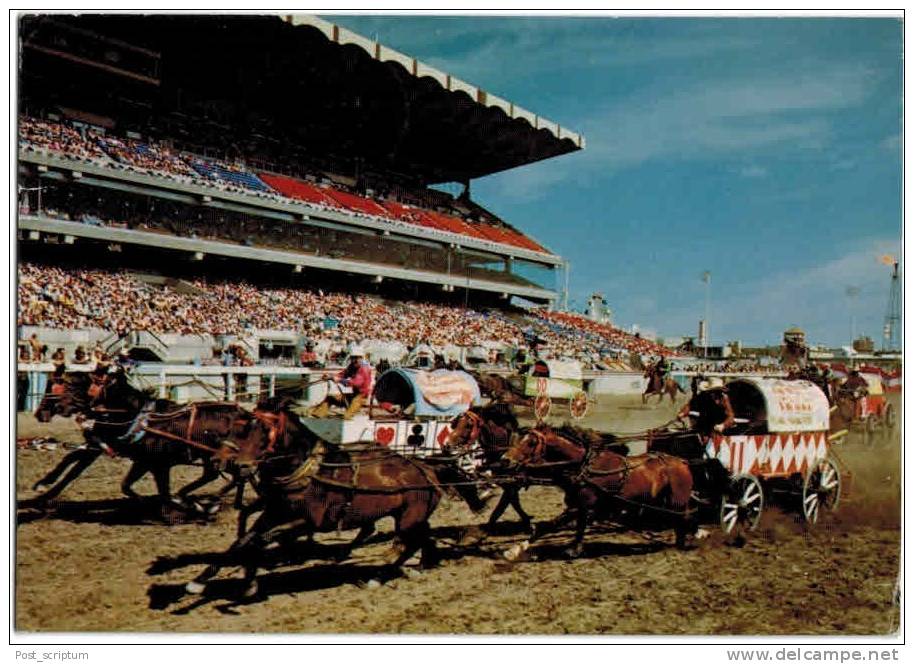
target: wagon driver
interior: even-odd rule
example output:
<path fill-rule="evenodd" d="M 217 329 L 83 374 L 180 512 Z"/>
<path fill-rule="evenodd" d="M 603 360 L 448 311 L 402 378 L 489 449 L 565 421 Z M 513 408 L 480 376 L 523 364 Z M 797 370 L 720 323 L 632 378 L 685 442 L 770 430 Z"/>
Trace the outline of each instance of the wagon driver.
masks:
<path fill-rule="evenodd" d="M 853 368 L 845 382 L 840 386 L 839 390 L 842 394 L 851 396 L 854 398 L 861 396 L 865 396 L 868 392 L 868 383 L 860 374 L 858 368 Z"/>
<path fill-rule="evenodd" d="M 683 421 L 688 421 L 692 418 L 694 431 L 704 438 L 711 436 L 714 432 L 721 433 L 735 424 L 735 415 L 731 404 L 726 386 L 715 386 L 697 393 L 691 399 L 680 411 L 677 417 Z"/>
<path fill-rule="evenodd" d="M 365 354 L 360 346 L 353 346 L 350 351 L 349 362 L 345 368 L 332 378 L 333 382 L 339 385 L 351 387 L 353 391 L 350 398 L 340 390 L 330 390 L 323 402 L 311 410 L 311 417 L 328 417 L 331 405 L 345 408 L 344 419 L 351 419 L 371 397 L 373 374 L 372 366 L 364 359 Z M 328 374 L 324 378 L 331 379 Z"/>

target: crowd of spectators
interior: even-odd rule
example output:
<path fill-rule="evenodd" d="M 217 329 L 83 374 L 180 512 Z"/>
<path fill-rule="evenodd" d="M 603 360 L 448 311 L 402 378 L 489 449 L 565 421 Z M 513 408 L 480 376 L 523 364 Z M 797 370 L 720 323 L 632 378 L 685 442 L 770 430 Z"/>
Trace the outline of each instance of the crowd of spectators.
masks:
<path fill-rule="evenodd" d="M 478 235 L 440 228 L 431 228 L 420 222 L 421 215 L 403 208 L 396 212 L 364 197 L 366 193 L 338 182 L 323 181 L 317 184 L 344 196 L 358 194 L 350 200 L 361 200 L 368 205 L 348 205 L 328 195 L 318 200 L 305 200 L 299 197 L 286 195 L 247 170 L 242 162 L 232 163 L 176 151 L 160 142 L 138 140 L 99 133 L 87 127 L 74 128 L 65 124 L 19 116 L 19 146 L 21 150 L 59 153 L 66 157 L 180 182 L 270 200 L 287 206 L 304 202 L 314 208 L 396 225 L 423 226 L 425 232 L 450 236 L 472 235 L 474 240 L 498 245 L 506 243 L 517 245 L 518 234 L 513 230 L 512 239 L 503 241 L 499 239 L 483 240 Z M 451 215 L 470 214 L 482 226 L 509 227 L 471 202 L 458 203 L 446 210 Z M 392 197 L 395 190 L 404 202 L 441 201 L 445 194 L 431 190 L 411 192 L 393 187 L 383 193 Z M 525 248 L 535 247 L 525 238 L 519 245 Z"/>
<path fill-rule="evenodd" d="M 400 343 L 412 349 L 416 345 L 521 348 L 535 345 L 548 356 L 580 359 L 587 367 L 623 369 L 629 353 L 670 354 L 668 350 L 612 327 L 612 336 L 600 337 L 584 324 L 591 322 L 579 317 L 542 312 L 511 318 L 500 312 L 487 312 L 427 302 L 387 301 L 365 295 L 354 295 L 293 288 L 269 288 L 238 280 L 213 282 L 200 278 L 185 281 L 189 288 L 176 290 L 165 285 L 147 284 L 125 271 L 108 271 L 97 269 L 71 269 L 25 262 L 19 264 L 18 324 L 68 329 L 98 328 L 122 334 L 135 330 L 157 333 L 232 335 L 242 336 L 256 330 L 288 330 L 315 340 L 327 339 L 342 345 L 370 340 Z"/>
<path fill-rule="evenodd" d="M 188 282 L 198 294 L 194 295 L 143 283 L 127 273 L 88 269 L 69 269 L 29 263 L 19 263 L 18 324 L 70 329 L 98 328 L 117 332 L 145 330 L 158 333 L 241 335 L 254 330 L 290 330 L 316 338 L 330 338 L 346 343 L 370 339 L 401 342 L 412 347 L 421 342 L 442 345 L 472 346 L 492 342 L 509 345 L 522 344 L 523 336 L 518 326 L 473 310 L 435 304 L 407 302 L 391 304 L 366 296 L 297 289 L 274 289 L 258 287 L 243 281 L 209 283 L 201 279 Z"/>
<path fill-rule="evenodd" d="M 338 230 L 321 229 L 310 225 L 254 216 L 236 211 L 190 205 L 173 201 L 124 192 L 114 196 L 103 196 L 95 188 L 78 185 L 57 184 L 43 186 L 43 216 L 95 225 L 165 233 L 181 237 L 229 242 L 244 246 L 261 247 L 389 265 L 522 285 L 531 285 L 529 281 L 521 276 L 504 270 L 499 264 L 478 265 L 470 255 L 428 246 L 397 241 L 389 237 L 365 235 Z"/>
<path fill-rule="evenodd" d="M 678 355 L 674 350 L 611 325 L 594 321 L 579 314 L 563 312 L 538 311 L 539 325 L 537 330 L 546 340 L 565 352 L 601 356 L 611 353 L 634 353 L 638 355 L 672 357 Z"/>
<path fill-rule="evenodd" d="M 28 151 L 61 153 L 72 159 L 95 163 L 105 163 L 109 162 L 107 155 L 95 141 L 86 139 L 80 132 L 73 128 L 63 124 L 46 122 L 25 117 L 20 117 L 19 128 L 19 148 Z"/>
<path fill-rule="evenodd" d="M 173 151 L 164 146 L 148 144 L 131 139 L 121 139 L 114 137 L 107 136 L 97 140 L 97 144 L 114 160 L 119 164 L 152 175 L 166 174 L 185 181 L 192 181 L 197 173 Z"/>

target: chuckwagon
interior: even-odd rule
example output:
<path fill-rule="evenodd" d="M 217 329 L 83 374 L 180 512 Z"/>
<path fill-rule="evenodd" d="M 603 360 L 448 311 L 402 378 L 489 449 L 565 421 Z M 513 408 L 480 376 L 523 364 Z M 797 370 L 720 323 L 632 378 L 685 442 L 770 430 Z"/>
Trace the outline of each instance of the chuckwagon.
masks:
<path fill-rule="evenodd" d="M 531 365 L 525 378 L 524 389 L 525 396 L 534 397 L 534 412 L 538 420 L 543 420 L 549 415 L 554 399 L 567 401 L 570 413 L 576 419 L 584 418 L 589 408 L 589 399 L 583 388 L 583 373 L 581 363 L 575 360 L 550 360 L 538 360 Z"/>
<path fill-rule="evenodd" d="M 809 381 L 746 377 L 730 381 L 726 386 L 736 423 L 725 431 L 713 431 L 707 436 L 695 431 L 669 434 L 659 433 L 648 443 L 651 449 L 687 457 L 693 469 L 699 502 L 715 514 L 725 534 L 753 530 L 758 524 L 767 500 L 776 495 L 791 497 L 807 524 L 816 524 L 823 510 L 836 510 L 842 493 L 842 469 L 831 448 L 832 438 L 829 432 L 829 404 L 822 390 Z M 693 408 L 711 407 L 711 391 L 699 394 Z M 724 482 L 710 482 L 715 468 L 727 473 Z"/>
<path fill-rule="evenodd" d="M 350 419 L 334 418 L 302 418 L 305 425 L 315 433 L 327 441 L 343 445 L 370 442 L 379 443 L 399 453 L 412 456 L 426 456 L 437 453 L 450 434 L 453 419 L 474 405 L 481 405 L 480 390 L 474 378 L 466 372 L 442 370 L 429 371 L 416 369 L 396 368 L 384 372 L 375 383 L 371 405 L 367 414 L 360 414 Z"/>
<path fill-rule="evenodd" d="M 835 401 L 839 414 L 848 427 L 863 430 L 865 442 L 872 442 L 872 436 L 880 430 L 889 434 L 895 427 L 897 423 L 897 414 L 893 406 L 889 403 L 885 394 L 881 375 L 861 371 L 860 375 L 867 383 L 866 394 L 850 394 L 843 390 L 841 385 L 836 386 Z"/>

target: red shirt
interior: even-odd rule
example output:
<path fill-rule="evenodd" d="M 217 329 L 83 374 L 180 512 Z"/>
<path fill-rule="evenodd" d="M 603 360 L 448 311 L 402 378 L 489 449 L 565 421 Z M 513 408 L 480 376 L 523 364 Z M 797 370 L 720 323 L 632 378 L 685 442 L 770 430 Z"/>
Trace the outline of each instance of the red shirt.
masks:
<path fill-rule="evenodd" d="M 349 376 L 349 367 L 341 371 L 337 376 L 337 380 L 343 384 L 352 387 L 355 392 L 368 398 L 371 394 L 373 383 L 373 372 L 371 366 L 366 362 L 362 362 L 359 366 L 354 375 Z"/>

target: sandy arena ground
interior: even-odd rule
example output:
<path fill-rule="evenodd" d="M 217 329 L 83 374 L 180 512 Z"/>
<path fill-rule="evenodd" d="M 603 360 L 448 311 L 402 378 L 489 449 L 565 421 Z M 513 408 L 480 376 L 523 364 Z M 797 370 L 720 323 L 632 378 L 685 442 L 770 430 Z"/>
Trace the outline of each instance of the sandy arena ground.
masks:
<path fill-rule="evenodd" d="M 328 558 L 355 533 L 321 536 L 311 549 L 302 540 L 291 560 L 274 555 L 268 568 L 260 571 L 261 598 L 249 603 L 237 601 L 237 570 L 225 570 L 203 597 L 183 595 L 182 587 L 216 554 L 232 544 L 236 513 L 227 504 L 213 523 L 163 523 L 155 500 L 139 503 L 121 497 L 118 488 L 129 462 L 102 458 L 62 494 L 48 512 L 28 507 L 32 484 L 63 457 L 65 451 L 17 450 L 18 521 L 15 628 L 22 631 L 155 632 L 542 634 L 887 634 L 898 630 L 899 612 L 895 595 L 900 556 L 900 435 L 866 449 L 857 435 L 835 449 L 854 474 L 852 490 L 836 512 L 808 531 L 793 514 L 772 506 L 742 548 L 723 542 L 717 531 L 687 552 L 674 549 L 671 533 L 649 536 L 592 529 L 582 559 L 567 561 L 561 552 L 572 533 L 562 532 L 537 544 L 532 559 L 509 564 L 501 554 L 523 538 L 509 509 L 501 533 L 475 545 L 457 545 L 467 526 L 483 521 L 455 499 L 444 500 L 431 520 L 443 561 L 436 568 L 392 581 L 376 589 L 364 587 L 389 544 L 390 519 L 380 522 L 381 532 L 343 564 L 335 565 Z M 675 409 L 668 403 L 641 407 L 639 399 L 617 398 L 588 417 L 584 425 L 619 432 L 637 431 L 669 420 Z M 29 415 L 18 416 L 18 436 L 54 436 L 61 441 L 81 440 L 75 426 L 61 418 L 42 426 Z M 538 487 L 523 492 L 522 502 L 535 519 L 551 518 L 561 511 L 561 495 L 555 489 Z M 196 477 L 199 470 L 187 467 L 173 474 L 173 488 Z M 148 477 L 135 487 L 143 494 L 155 494 Z"/>

